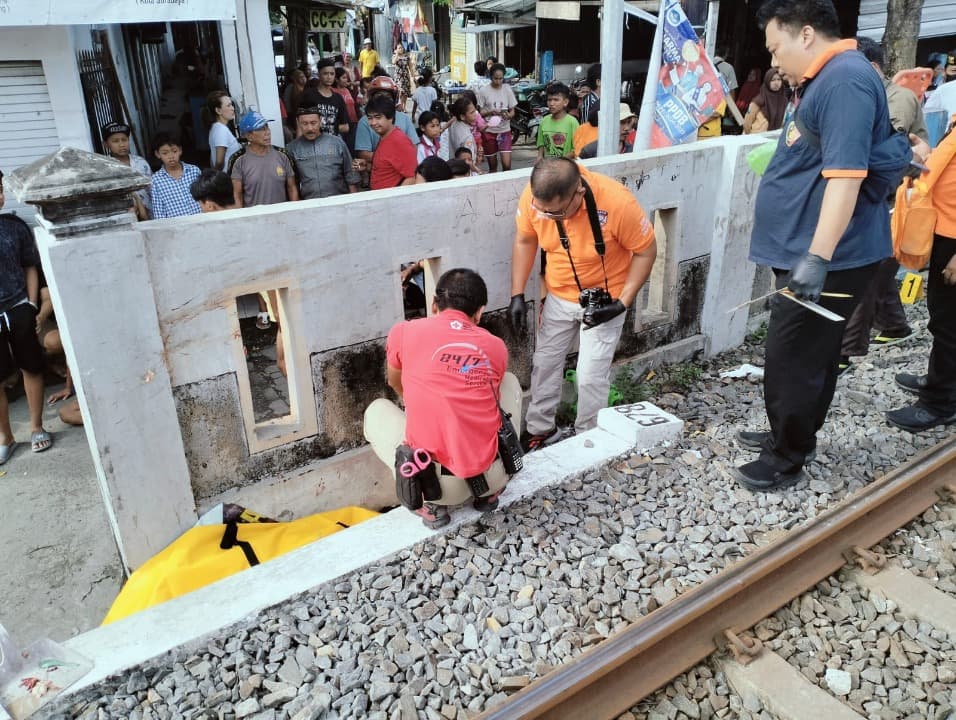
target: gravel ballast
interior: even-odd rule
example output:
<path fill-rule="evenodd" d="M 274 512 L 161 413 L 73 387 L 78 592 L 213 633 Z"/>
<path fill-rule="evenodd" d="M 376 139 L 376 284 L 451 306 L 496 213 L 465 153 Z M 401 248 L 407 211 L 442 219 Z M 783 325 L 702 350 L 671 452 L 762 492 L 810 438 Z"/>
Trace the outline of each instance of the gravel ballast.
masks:
<path fill-rule="evenodd" d="M 718 378 L 718 373 L 746 362 L 762 364 L 761 347 L 747 346 L 704 363 L 702 377 L 686 394 L 670 393 L 650 400 L 687 421 L 683 442 L 631 457 L 491 514 L 446 536 L 438 536 L 268 610 L 241 626 L 217 633 L 200 646 L 179 650 L 62 701 L 40 716 L 95 718 L 252 718 L 256 720 L 361 717 L 376 720 L 464 718 L 499 704 L 507 695 L 742 557 L 945 436 L 942 429 L 915 436 L 886 426 L 881 413 L 911 399 L 891 383 L 894 372 L 925 368 L 927 336 L 901 347 L 883 349 L 842 379 L 828 423 L 821 432 L 817 460 L 808 467 L 809 479 L 783 493 L 754 494 L 736 485 L 729 469 L 756 456 L 737 447 L 733 436 L 739 428 L 766 428 L 760 382 Z M 764 717 L 762 709 L 741 707 L 719 674 L 704 666 L 683 677 L 684 689 L 670 701 L 678 713 L 694 717 L 676 696 L 708 701 L 719 717 Z"/>

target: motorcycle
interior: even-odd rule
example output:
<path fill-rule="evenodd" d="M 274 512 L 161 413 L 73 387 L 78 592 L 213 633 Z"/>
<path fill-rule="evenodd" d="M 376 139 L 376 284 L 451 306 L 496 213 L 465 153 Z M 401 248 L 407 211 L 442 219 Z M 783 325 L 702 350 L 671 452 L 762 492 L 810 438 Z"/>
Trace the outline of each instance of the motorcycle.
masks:
<path fill-rule="evenodd" d="M 438 99 L 444 103 L 445 99 L 444 84 L 441 80 L 442 76 L 448 76 L 450 73 L 450 66 L 446 65 L 440 69 L 436 69 L 433 73 L 431 85 L 436 90 Z"/>
<path fill-rule="evenodd" d="M 522 135 L 526 136 L 530 142 L 534 142 L 542 117 L 548 114 L 546 98 L 543 85 L 515 87 L 517 103 L 514 116 L 511 121 L 513 143 L 517 143 Z"/>

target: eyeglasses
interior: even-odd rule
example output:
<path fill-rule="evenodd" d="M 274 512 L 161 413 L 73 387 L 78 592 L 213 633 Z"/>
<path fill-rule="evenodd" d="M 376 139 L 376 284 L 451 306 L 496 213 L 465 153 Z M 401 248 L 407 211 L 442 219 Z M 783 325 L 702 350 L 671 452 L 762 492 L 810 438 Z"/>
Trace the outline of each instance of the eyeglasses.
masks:
<path fill-rule="evenodd" d="M 555 220 L 562 220 L 567 217 L 569 209 L 573 203 L 576 197 L 579 194 L 580 186 L 574 192 L 568 202 L 562 210 L 557 212 L 544 210 L 537 206 L 534 198 L 531 199 L 531 207 L 541 218 Z"/>

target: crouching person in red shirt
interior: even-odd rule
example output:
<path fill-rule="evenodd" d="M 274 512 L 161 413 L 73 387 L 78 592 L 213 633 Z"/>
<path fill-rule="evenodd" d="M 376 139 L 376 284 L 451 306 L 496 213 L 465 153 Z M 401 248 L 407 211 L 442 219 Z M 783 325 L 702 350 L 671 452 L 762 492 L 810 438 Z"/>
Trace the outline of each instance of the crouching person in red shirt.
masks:
<path fill-rule="evenodd" d="M 406 413 L 387 399 L 377 399 L 365 410 L 364 434 L 378 457 L 392 469 L 396 466 L 396 451 L 405 452 L 407 463 L 399 456 L 398 471 L 423 469 L 430 478 L 436 477 L 441 491 L 422 480 L 424 503 L 417 511 L 427 528 L 438 528 L 450 523 L 449 506 L 459 505 L 471 498 L 477 511 L 495 510 L 499 496 L 509 477 L 498 454 L 498 431 L 501 421 L 498 405 L 517 422 L 521 408 L 521 388 L 515 375 L 507 373 L 508 353 L 503 341 L 478 326 L 487 301 L 487 288 L 481 276 L 469 269 L 454 269 L 443 274 L 437 283 L 431 317 L 401 322 L 394 326 L 387 337 L 387 381 L 404 402 Z M 430 463 L 434 463 L 435 476 L 431 475 Z"/>

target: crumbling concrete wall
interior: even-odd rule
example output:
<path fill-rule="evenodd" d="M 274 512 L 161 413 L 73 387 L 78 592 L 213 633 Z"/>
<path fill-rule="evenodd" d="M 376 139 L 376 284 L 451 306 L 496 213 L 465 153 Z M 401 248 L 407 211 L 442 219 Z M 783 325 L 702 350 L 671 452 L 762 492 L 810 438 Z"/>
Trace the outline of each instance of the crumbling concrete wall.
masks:
<path fill-rule="evenodd" d="M 124 326 L 123 341 L 163 350 L 147 362 L 139 352 L 125 357 L 114 345 L 71 338 L 80 372 L 98 366 L 104 353 L 113 354 L 114 374 L 140 379 L 159 364 L 171 390 L 155 408 L 162 428 L 179 427 L 176 438 L 156 437 L 142 427 L 141 444 L 166 443 L 170 452 L 184 457 L 188 471 L 165 476 L 143 467 L 143 480 L 167 484 L 174 498 L 192 497 L 191 507 L 180 508 L 187 517 L 221 499 L 245 502 L 268 514 L 289 510 L 302 514 L 348 503 L 385 504 L 393 491 L 387 469 L 360 457 L 362 411 L 373 398 L 385 396 L 384 339 L 390 327 L 403 318 L 399 266 L 408 260 L 429 259 L 426 275 L 432 278 L 453 267 L 474 267 L 490 287 L 485 326 L 505 339 L 511 353 L 511 368 L 527 386 L 534 338 L 513 336 L 504 314 L 510 298 L 510 269 L 515 210 L 529 173 L 520 171 L 445 183 L 140 224 L 131 232 L 58 242 L 40 232 L 45 268 L 54 275 L 64 314 L 89 312 L 87 273 L 98 272 L 107 282 L 136 266 L 150 294 L 127 292 L 128 282 L 113 285 L 111 318 Z M 589 161 L 589 167 L 621 180 L 667 232 L 647 297 L 631 310 L 617 355 L 622 360 L 671 343 L 700 337 L 700 345 L 713 353 L 741 342 L 746 327 L 747 311 L 729 317 L 725 310 L 752 297 L 754 269 L 745 259 L 756 181 L 743 158 L 755 141 L 745 138 L 726 138 L 681 148 Z M 280 290 L 281 324 L 287 341 L 292 412 L 286 419 L 269 423 L 254 423 L 235 298 L 268 290 Z M 148 547 L 130 536 L 120 541 L 137 547 L 125 554 L 133 567 L 150 555 L 147 550 L 180 534 L 182 527 L 155 527 Z M 89 425 L 97 442 L 133 459 L 138 451 L 127 434 L 121 447 L 112 442 L 110 423 L 93 416 Z M 95 378 L 105 403 L 111 396 L 110 378 Z M 532 301 L 542 296 L 534 273 L 525 296 Z M 143 512 L 126 506 L 121 512 Z"/>

